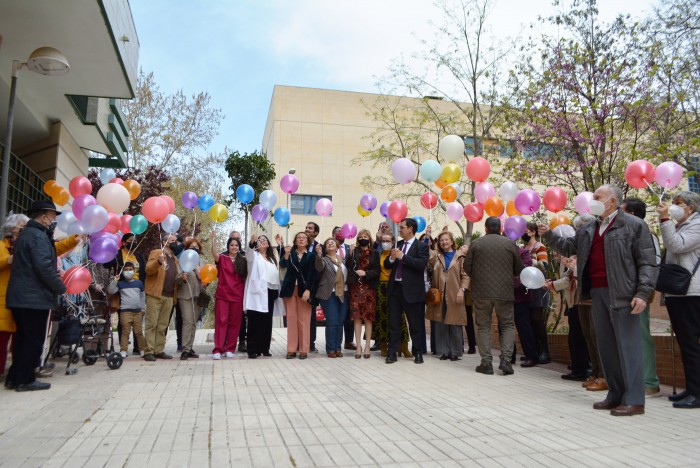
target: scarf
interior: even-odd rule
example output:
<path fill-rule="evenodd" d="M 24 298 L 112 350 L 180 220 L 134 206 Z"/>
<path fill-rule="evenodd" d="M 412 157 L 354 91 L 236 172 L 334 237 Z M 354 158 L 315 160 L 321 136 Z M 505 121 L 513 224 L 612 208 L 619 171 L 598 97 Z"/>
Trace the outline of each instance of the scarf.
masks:
<path fill-rule="evenodd" d="M 336 295 L 342 303 L 344 300 L 344 295 L 345 279 L 342 270 L 342 261 L 338 258 L 335 260 L 329 256 L 326 257 L 337 267 L 334 285 Z"/>

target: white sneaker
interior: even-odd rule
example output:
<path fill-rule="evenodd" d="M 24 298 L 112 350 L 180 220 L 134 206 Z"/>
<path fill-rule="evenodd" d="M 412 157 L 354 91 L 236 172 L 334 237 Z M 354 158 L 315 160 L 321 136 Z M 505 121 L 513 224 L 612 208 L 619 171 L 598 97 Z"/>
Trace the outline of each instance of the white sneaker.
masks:
<path fill-rule="evenodd" d="M 230 352 L 226 352 L 225 354 L 226 358 L 231 358 L 235 357 L 234 353 Z"/>
<path fill-rule="evenodd" d="M 127 355 L 127 353 L 123 351 L 121 353 L 120 351 L 120 356 L 121 354 L 122 358 L 126 359 Z"/>
<path fill-rule="evenodd" d="M 220 353 L 215 353 L 212 355 L 212 359 L 217 360 L 221 360 L 221 356 L 222 357 Z"/>

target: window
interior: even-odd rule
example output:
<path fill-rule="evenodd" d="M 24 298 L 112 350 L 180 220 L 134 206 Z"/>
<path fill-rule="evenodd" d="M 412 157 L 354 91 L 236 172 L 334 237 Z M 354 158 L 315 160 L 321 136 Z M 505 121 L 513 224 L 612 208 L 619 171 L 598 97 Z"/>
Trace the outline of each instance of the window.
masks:
<path fill-rule="evenodd" d="M 693 175 L 688 177 L 688 181 L 689 191 L 696 193 L 700 193 L 700 184 L 698 181 L 697 175 Z M 700 169 L 699 158 L 695 157 L 690 160 L 696 170 Z"/>
<path fill-rule="evenodd" d="M 296 194 L 291 194 L 290 207 L 291 214 L 316 215 L 316 204 L 319 199 L 326 198 L 332 201 L 332 196 L 328 195 L 318 195 Z"/>

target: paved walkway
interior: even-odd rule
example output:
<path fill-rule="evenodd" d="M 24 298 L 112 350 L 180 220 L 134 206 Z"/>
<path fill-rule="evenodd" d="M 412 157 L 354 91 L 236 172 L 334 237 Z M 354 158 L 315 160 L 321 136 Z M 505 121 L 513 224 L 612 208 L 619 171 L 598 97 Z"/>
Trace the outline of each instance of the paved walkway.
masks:
<path fill-rule="evenodd" d="M 664 397 L 647 401 L 646 415 L 620 419 L 590 407 L 605 395 L 583 391 L 578 383 L 562 381 L 554 365 L 516 370 L 513 376 L 475 374 L 478 357 L 470 355 L 458 362 L 440 361 L 431 355 L 421 367 L 406 358 L 389 366 L 375 353 L 371 359 L 330 359 L 315 353 L 306 361 L 285 360 L 285 330 L 274 329 L 273 358 L 212 360 L 204 355 L 199 360 L 146 362 L 130 356 L 121 369 L 111 371 L 102 359 L 89 368 L 80 362 L 78 375 L 66 376 L 57 368 L 50 391 L 29 393 L 0 390 L 0 466 L 132 467 L 187 466 L 238 467 L 382 466 L 386 467 L 469 466 L 697 466 L 700 459 L 700 410 L 674 410 Z M 211 331 L 199 330 L 196 349 L 204 353 L 212 348 L 204 342 Z M 170 332 L 167 350 L 174 353 L 174 334 Z"/>

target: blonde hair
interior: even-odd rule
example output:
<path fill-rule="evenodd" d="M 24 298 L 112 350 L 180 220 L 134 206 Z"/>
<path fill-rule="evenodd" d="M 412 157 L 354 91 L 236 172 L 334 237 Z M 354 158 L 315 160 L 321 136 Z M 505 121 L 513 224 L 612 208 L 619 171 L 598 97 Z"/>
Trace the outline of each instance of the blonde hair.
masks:
<path fill-rule="evenodd" d="M 358 238 L 362 235 L 366 235 L 369 239 L 370 243 L 370 246 L 373 242 L 373 239 L 371 234 L 369 230 L 365 229 L 363 229 L 359 231 L 356 238 Z"/>

